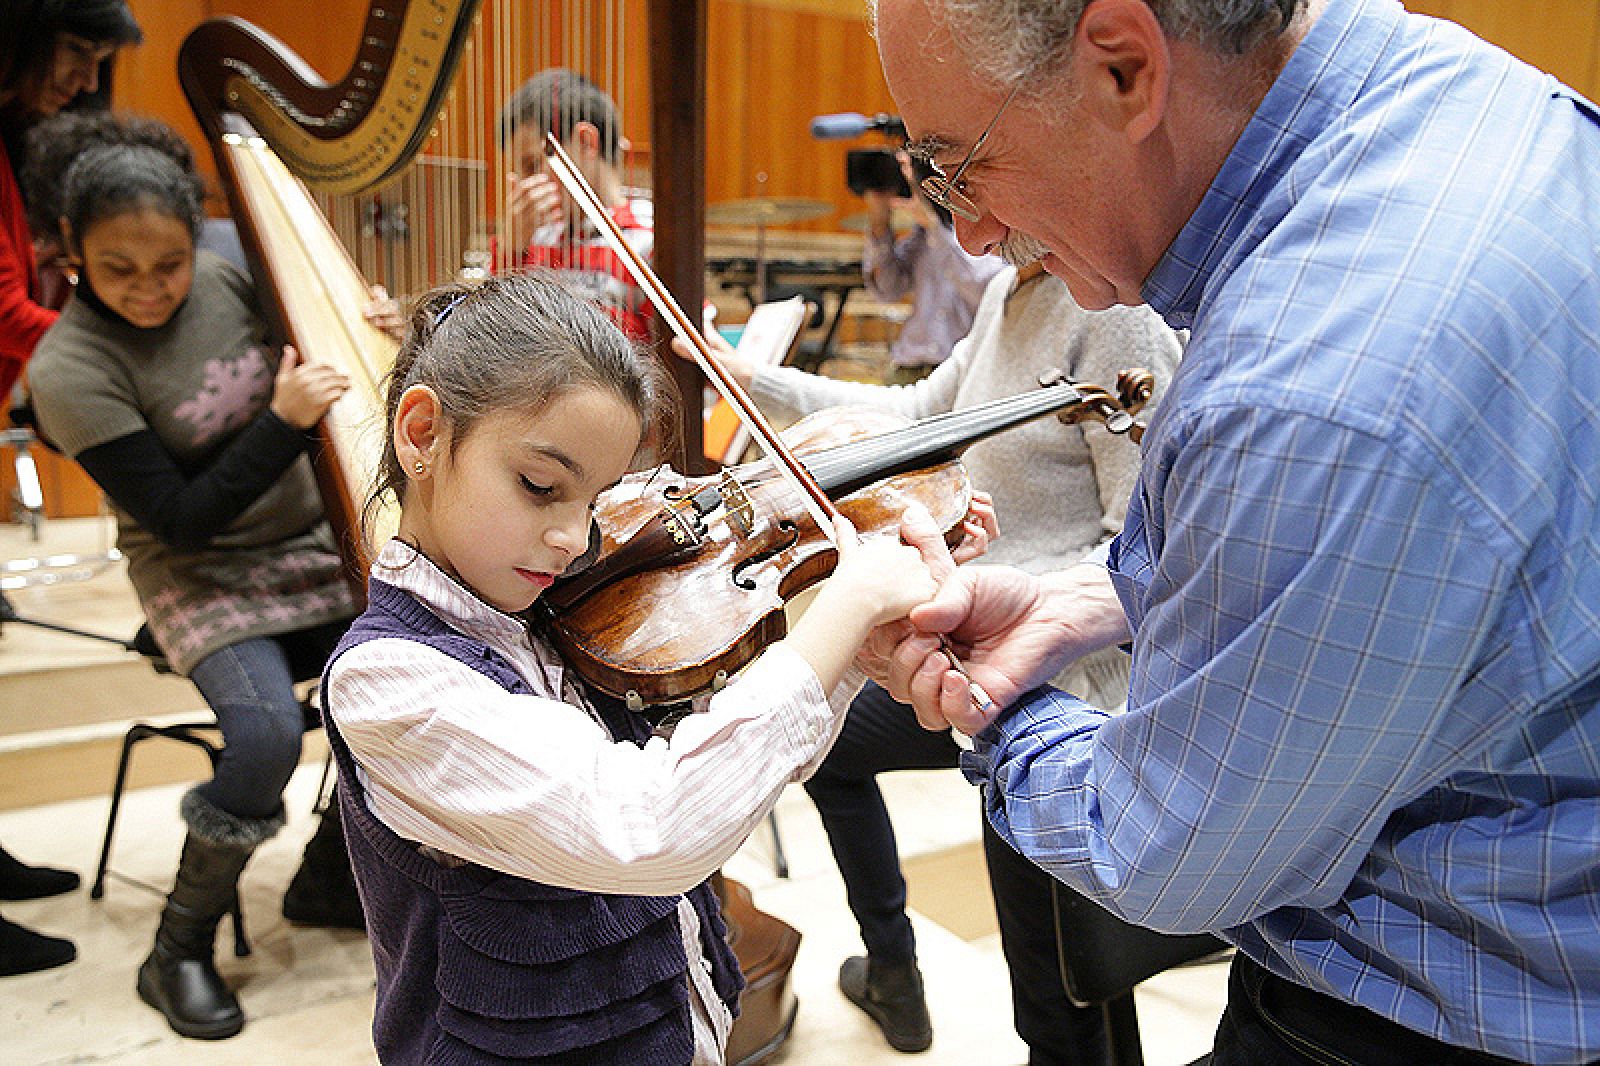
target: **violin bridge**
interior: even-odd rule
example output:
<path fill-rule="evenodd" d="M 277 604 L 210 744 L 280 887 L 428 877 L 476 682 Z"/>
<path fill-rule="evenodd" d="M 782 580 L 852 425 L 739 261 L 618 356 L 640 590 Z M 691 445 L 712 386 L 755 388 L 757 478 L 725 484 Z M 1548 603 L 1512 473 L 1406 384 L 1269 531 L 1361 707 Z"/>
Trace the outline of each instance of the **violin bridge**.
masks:
<path fill-rule="evenodd" d="M 726 521 L 733 527 L 741 537 L 748 537 L 754 528 L 754 508 L 743 486 L 728 470 L 724 470 L 721 476 L 719 488 L 723 503 Z"/>

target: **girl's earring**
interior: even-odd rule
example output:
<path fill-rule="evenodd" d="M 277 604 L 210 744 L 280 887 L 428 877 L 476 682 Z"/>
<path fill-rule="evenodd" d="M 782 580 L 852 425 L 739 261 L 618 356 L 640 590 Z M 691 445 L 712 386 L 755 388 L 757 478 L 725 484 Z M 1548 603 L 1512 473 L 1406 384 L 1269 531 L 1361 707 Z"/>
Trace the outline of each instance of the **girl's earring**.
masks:
<path fill-rule="evenodd" d="M 426 472 L 426 463 L 421 459 L 417 459 L 414 463 L 413 468 L 416 474 L 420 475 Z"/>

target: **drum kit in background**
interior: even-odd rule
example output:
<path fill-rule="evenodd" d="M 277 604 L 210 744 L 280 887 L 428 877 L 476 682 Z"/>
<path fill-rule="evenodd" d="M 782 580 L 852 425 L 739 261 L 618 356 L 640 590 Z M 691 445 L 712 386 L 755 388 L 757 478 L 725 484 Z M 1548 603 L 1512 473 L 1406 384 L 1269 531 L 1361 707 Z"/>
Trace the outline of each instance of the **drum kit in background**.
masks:
<path fill-rule="evenodd" d="M 709 226 L 754 228 L 755 234 L 754 263 L 754 285 L 749 295 L 756 305 L 768 302 L 768 276 L 767 229 L 821 218 L 833 212 L 833 206 L 823 200 L 795 197 L 754 197 L 719 202 L 707 206 L 706 221 Z"/>

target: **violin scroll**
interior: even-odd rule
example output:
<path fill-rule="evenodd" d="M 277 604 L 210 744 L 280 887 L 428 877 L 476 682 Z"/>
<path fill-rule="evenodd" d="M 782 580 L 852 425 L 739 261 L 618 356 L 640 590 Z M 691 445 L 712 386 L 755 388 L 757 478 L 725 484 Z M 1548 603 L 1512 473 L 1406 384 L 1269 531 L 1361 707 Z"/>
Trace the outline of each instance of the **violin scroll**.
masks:
<path fill-rule="evenodd" d="M 1102 386 L 1073 380 L 1055 368 L 1039 375 L 1039 384 L 1043 387 L 1067 385 L 1079 392 L 1083 400 L 1058 412 L 1056 417 L 1066 425 L 1089 420 L 1098 420 L 1111 433 L 1124 434 L 1136 444 L 1141 440 L 1145 427 L 1135 416 L 1152 397 L 1154 389 L 1154 374 L 1143 368 L 1132 368 L 1119 372 L 1116 383 L 1116 396 Z"/>

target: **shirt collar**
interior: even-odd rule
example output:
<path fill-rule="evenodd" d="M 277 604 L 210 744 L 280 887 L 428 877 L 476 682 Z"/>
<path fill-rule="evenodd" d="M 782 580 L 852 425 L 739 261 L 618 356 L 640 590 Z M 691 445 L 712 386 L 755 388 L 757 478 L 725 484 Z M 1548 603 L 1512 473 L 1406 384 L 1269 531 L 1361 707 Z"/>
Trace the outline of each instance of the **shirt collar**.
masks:
<path fill-rule="evenodd" d="M 493 607 L 468 590 L 412 545 L 395 537 L 386 543 L 373 565 L 374 576 L 388 584 L 407 591 L 442 620 L 461 633 L 497 646 L 526 645 L 527 624 L 523 620 Z"/>
<path fill-rule="evenodd" d="M 1225 161 L 1200 204 L 1144 284 L 1143 297 L 1174 328 L 1191 328 L 1209 285 L 1221 269 L 1236 263 L 1271 227 L 1264 210 L 1286 174 L 1313 141 L 1337 123 L 1363 86 L 1389 38 L 1397 31 L 1405 12 L 1392 0 L 1331 0 L 1290 58 Z"/>

